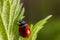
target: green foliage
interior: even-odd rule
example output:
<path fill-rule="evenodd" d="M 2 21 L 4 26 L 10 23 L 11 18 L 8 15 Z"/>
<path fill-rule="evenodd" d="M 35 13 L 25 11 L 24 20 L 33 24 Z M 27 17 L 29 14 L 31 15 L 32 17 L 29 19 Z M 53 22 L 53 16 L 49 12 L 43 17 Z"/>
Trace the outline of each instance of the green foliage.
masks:
<path fill-rule="evenodd" d="M 35 24 L 36 25 L 31 24 L 31 34 L 29 38 L 24 38 L 19 35 L 18 30 L 18 22 L 20 19 L 21 21 L 23 17 L 24 19 L 23 13 L 24 15 L 24 8 L 22 8 L 22 5 L 24 4 L 20 3 L 20 0 L 0 0 L 0 40 L 36 40 L 37 34 L 38 32 L 43 26 L 46 22 L 52 15 L 49 16 L 42 20 L 41 20 Z"/>

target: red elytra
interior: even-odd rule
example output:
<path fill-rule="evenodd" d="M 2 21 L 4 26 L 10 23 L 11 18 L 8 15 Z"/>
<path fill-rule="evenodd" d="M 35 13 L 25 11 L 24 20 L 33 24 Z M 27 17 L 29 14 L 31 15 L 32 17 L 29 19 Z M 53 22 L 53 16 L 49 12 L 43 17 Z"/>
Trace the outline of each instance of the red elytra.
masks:
<path fill-rule="evenodd" d="M 28 24 L 22 21 L 21 21 L 19 25 L 19 33 L 22 37 L 27 38 L 29 37 L 31 32 L 30 27 Z"/>

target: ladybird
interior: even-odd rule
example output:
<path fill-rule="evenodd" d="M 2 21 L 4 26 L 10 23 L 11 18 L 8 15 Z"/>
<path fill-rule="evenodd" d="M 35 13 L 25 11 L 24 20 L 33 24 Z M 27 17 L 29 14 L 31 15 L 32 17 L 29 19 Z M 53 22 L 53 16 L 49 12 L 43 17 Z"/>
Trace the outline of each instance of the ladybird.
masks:
<path fill-rule="evenodd" d="M 22 37 L 27 38 L 29 37 L 31 32 L 30 27 L 25 21 L 20 21 L 19 24 L 19 33 Z"/>

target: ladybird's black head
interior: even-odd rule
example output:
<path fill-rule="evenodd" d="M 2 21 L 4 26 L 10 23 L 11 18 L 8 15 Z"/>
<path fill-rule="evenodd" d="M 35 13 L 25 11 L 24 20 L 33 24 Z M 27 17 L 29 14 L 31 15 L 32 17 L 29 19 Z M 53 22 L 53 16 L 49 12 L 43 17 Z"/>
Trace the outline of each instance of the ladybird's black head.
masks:
<path fill-rule="evenodd" d="M 19 26 L 22 26 L 26 24 L 25 21 L 19 21 Z"/>

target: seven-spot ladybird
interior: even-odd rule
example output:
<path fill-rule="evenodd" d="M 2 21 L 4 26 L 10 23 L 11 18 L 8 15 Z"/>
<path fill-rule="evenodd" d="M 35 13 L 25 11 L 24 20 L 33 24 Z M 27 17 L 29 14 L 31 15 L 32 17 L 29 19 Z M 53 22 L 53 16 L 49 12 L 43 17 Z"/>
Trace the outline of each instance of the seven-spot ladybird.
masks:
<path fill-rule="evenodd" d="M 22 37 L 27 38 L 29 37 L 31 32 L 30 27 L 25 21 L 20 21 L 19 24 L 19 33 Z"/>

